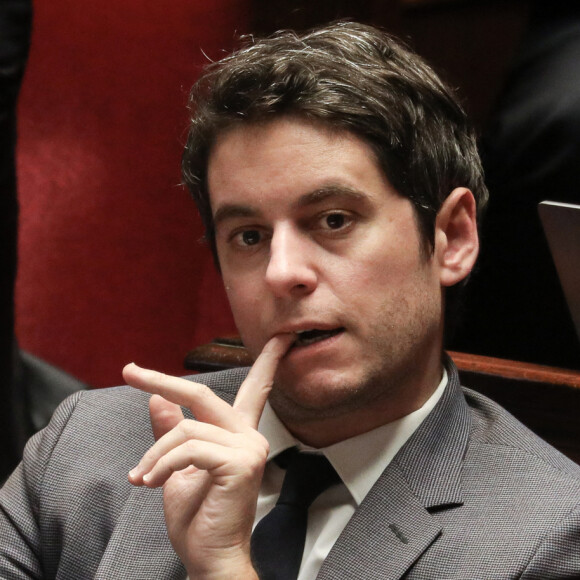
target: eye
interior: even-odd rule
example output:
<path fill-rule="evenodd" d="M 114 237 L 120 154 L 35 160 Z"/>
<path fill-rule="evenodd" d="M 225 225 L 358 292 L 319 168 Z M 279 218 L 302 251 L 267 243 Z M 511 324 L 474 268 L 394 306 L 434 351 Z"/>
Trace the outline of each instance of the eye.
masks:
<path fill-rule="evenodd" d="M 238 245 L 244 247 L 248 247 L 253 246 L 259 244 L 262 240 L 262 235 L 260 231 L 253 229 L 249 229 L 247 230 L 243 230 L 238 232 L 232 236 L 232 240 Z"/>
<path fill-rule="evenodd" d="M 331 229 L 339 229 L 345 226 L 346 220 L 346 216 L 341 213 L 331 213 L 324 217 L 325 226 Z"/>
<path fill-rule="evenodd" d="M 318 226 L 322 232 L 330 233 L 335 232 L 338 234 L 347 233 L 355 223 L 355 217 L 352 213 L 344 211 L 333 210 L 323 214 L 317 218 Z"/>
<path fill-rule="evenodd" d="M 259 232 L 255 230 L 248 230 L 241 233 L 242 242 L 246 245 L 249 246 L 257 244 L 260 240 L 261 237 Z"/>

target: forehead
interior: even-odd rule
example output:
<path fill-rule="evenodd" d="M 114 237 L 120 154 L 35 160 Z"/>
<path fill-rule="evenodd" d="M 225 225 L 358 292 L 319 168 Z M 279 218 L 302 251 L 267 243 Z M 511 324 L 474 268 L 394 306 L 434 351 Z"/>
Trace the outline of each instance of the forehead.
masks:
<path fill-rule="evenodd" d="M 352 133 L 341 130 L 332 130 L 320 124 L 297 118 L 281 118 L 267 123 L 236 125 L 220 135 L 210 153 L 208 168 L 208 187 L 213 215 L 223 204 L 243 199 L 266 205 L 292 201 L 295 197 L 312 194 L 319 191 L 348 190 L 370 196 L 384 194 L 385 190 L 394 191 L 379 166 L 376 155 L 370 145 Z"/>

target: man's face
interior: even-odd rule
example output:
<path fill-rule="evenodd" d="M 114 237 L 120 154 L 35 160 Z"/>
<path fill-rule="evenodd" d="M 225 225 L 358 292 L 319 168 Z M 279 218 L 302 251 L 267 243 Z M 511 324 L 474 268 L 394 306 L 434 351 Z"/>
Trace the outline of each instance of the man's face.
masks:
<path fill-rule="evenodd" d="M 425 255 L 411 202 L 397 193 L 379 169 L 374 152 L 365 142 L 348 132 L 331 132 L 315 124 L 293 118 L 283 118 L 265 124 L 234 127 L 219 137 L 209 158 L 208 181 L 212 210 L 216 224 L 216 241 L 223 278 L 239 332 L 250 353 L 255 357 L 274 334 L 299 332 L 297 342 L 280 363 L 270 401 L 284 421 L 297 424 L 326 417 L 339 417 L 354 410 L 396 407 L 396 402 L 421 397 L 439 380 L 442 325 L 441 287 L 435 259 Z"/>

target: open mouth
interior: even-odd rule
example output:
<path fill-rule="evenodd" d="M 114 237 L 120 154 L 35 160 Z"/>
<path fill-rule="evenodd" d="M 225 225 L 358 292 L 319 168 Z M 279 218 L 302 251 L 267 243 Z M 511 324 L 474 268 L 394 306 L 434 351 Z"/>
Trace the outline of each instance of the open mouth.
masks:
<path fill-rule="evenodd" d="M 335 336 L 344 331 L 343 326 L 335 329 L 327 330 L 314 329 L 302 331 L 296 333 L 297 337 L 296 341 L 293 344 L 293 346 L 306 346 Z"/>

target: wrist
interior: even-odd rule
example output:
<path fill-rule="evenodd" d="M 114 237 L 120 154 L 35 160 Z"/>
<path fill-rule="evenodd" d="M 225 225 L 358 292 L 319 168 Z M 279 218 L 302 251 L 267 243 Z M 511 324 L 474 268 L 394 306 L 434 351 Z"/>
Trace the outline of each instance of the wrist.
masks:
<path fill-rule="evenodd" d="M 224 580 L 225 577 L 229 580 L 259 580 L 259 577 L 253 566 L 249 555 L 237 555 L 219 556 L 212 559 L 211 565 L 201 568 L 197 565 L 185 566 L 186 568 L 189 580 Z"/>
<path fill-rule="evenodd" d="M 224 578 L 228 578 L 230 580 L 259 580 L 259 577 L 252 565 L 246 568 L 235 567 L 231 569 L 227 568 L 222 568 L 202 573 L 196 570 L 187 570 L 188 580 L 224 580 Z"/>

